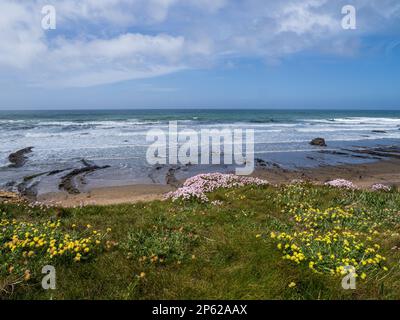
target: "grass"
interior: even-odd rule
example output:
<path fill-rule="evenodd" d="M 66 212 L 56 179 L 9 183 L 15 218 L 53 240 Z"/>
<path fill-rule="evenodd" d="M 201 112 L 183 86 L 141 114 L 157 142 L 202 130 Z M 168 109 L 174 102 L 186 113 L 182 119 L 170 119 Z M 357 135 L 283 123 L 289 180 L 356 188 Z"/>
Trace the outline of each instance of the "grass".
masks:
<path fill-rule="evenodd" d="M 91 225 L 93 229 L 104 233 L 108 229 L 112 229 L 90 258 L 79 261 L 60 259 L 52 260 L 57 272 L 57 289 L 45 291 L 41 287 L 41 267 L 38 263 L 30 265 L 32 277 L 19 283 L 12 289 L 8 267 L 10 252 L 5 249 L 3 239 L 0 265 L 5 266 L 0 273 L 0 297 L 4 299 L 349 299 L 400 299 L 400 250 L 392 249 L 400 245 L 400 193 L 396 190 L 389 192 L 354 191 L 307 185 L 298 185 L 287 187 L 244 187 L 239 189 L 219 190 L 209 195 L 210 200 L 220 200 L 223 204 L 216 205 L 186 202 L 156 201 L 131 205 L 95 206 L 66 209 L 53 209 L 33 208 L 23 205 L 12 205 L 0 204 L 3 219 L 14 219 L 20 223 L 24 221 L 39 225 L 47 221 L 60 221 L 61 232 L 70 233 L 73 225 L 80 226 Z M 361 241 L 365 241 L 365 248 L 369 247 L 367 237 L 371 237 L 371 245 L 379 244 L 379 255 L 386 259 L 364 270 L 367 276 L 365 280 L 357 278 L 357 290 L 344 290 L 341 285 L 342 275 L 338 274 L 332 275 L 321 266 L 316 272 L 308 266 L 312 259 L 318 259 L 317 250 L 308 250 L 297 237 L 297 232 L 310 231 L 309 221 L 296 221 L 296 215 L 306 219 L 314 209 L 322 212 L 336 207 L 351 213 L 351 217 L 340 222 L 347 231 L 355 232 Z M 294 240 L 288 240 L 289 245 L 296 243 L 303 251 L 306 260 L 298 262 L 281 258 L 286 255 L 277 247 L 278 239 L 270 237 L 272 232 L 278 235 L 282 233 L 293 235 Z M 347 258 L 342 246 L 338 248 L 324 245 L 324 263 L 328 266 L 334 265 L 335 261 L 325 260 L 332 250 Z M 323 220 L 323 225 L 315 227 L 315 237 L 334 228 L 336 221 Z M 352 247 L 348 256 L 362 261 L 363 255 Z M 24 263 L 13 259 L 14 264 L 21 263 L 15 270 L 24 271 Z M 361 224 L 360 211 L 367 224 Z M 294 251 L 289 248 L 287 254 L 292 255 Z M 311 247 L 318 244 L 313 240 Z M 49 261 L 37 260 L 44 264 Z M 369 233 L 372 228 L 375 233 Z"/>

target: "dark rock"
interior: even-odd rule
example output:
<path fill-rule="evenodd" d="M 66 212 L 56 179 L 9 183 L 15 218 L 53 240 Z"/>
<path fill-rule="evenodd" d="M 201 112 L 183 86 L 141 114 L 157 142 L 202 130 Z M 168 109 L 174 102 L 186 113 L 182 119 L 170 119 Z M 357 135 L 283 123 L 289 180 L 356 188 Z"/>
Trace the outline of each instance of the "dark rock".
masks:
<path fill-rule="evenodd" d="M 48 173 L 46 172 L 42 173 L 40 173 L 28 176 L 25 176 L 23 179 L 24 182 L 28 182 L 34 179 L 42 176 Z"/>
<path fill-rule="evenodd" d="M 325 141 L 325 139 L 321 138 L 317 138 L 313 139 L 310 143 L 311 145 L 318 146 L 326 147 L 327 145 Z"/>
<path fill-rule="evenodd" d="M 387 133 L 387 131 L 381 130 L 372 130 L 373 133 Z"/>
<path fill-rule="evenodd" d="M 256 158 L 255 161 L 255 166 L 259 168 L 275 168 L 279 169 L 281 168 L 279 164 L 272 162 L 266 161 L 262 159 L 258 158 Z M 246 164 L 246 163 L 247 162 L 243 163 Z"/>
<path fill-rule="evenodd" d="M 266 161 L 262 159 L 258 158 L 256 158 L 255 161 L 257 167 L 267 167 L 268 165 Z"/>
<path fill-rule="evenodd" d="M 348 153 L 335 150 L 321 150 L 317 152 L 324 154 L 329 154 L 343 156 L 349 156 L 349 154 Z"/>
<path fill-rule="evenodd" d="M 24 181 L 17 186 L 17 189 L 20 195 L 31 200 L 35 200 L 37 196 L 38 192 L 38 187 L 39 181 Z"/>
<path fill-rule="evenodd" d="M 94 165 L 90 162 L 84 159 L 80 160 L 85 166 L 85 167 L 77 169 L 72 170 L 71 172 L 61 178 L 61 181 L 59 185 L 59 189 L 67 191 L 70 194 L 78 194 L 81 192 L 80 191 L 76 186 L 74 182 L 75 178 L 81 175 L 82 174 L 88 174 L 95 171 L 108 168 L 111 167 L 108 165 L 104 166 L 100 166 Z"/>
<path fill-rule="evenodd" d="M 72 168 L 66 168 L 68 169 L 63 169 L 55 170 L 48 172 L 48 174 L 46 175 L 51 176 L 56 175 L 65 171 L 72 170 Z"/>
<path fill-rule="evenodd" d="M 381 157 L 386 158 L 391 158 L 400 159 L 400 147 L 394 146 L 384 146 L 386 147 L 366 148 L 362 148 L 351 150 L 347 150 L 357 154 L 366 155 L 370 157 L 380 159 Z"/>
<path fill-rule="evenodd" d="M 23 149 L 22 149 L 10 154 L 8 158 L 9 162 L 11 162 L 10 168 L 11 167 L 18 168 L 23 166 L 25 163 L 27 159 L 26 155 L 32 152 L 33 147 L 28 147 Z"/>
<path fill-rule="evenodd" d="M 5 186 L 7 188 L 9 188 L 14 186 L 18 183 L 15 181 L 10 181 L 6 183 Z"/>
<path fill-rule="evenodd" d="M 180 170 L 180 167 L 176 168 L 170 168 L 167 173 L 166 176 L 166 181 L 167 185 L 174 186 L 172 187 L 178 188 L 182 186 L 182 183 L 177 179 L 175 175 L 176 171 Z"/>

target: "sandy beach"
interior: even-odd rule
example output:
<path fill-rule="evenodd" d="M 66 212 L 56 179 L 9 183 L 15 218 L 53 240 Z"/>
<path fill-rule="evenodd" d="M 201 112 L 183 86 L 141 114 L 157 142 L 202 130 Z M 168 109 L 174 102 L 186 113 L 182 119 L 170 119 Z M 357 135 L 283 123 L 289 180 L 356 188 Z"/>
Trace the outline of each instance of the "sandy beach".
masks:
<path fill-rule="evenodd" d="M 279 185 L 289 183 L 295 179 L 299 179 L 312 182 L 317 184 L 321 184 L 332 179 L 341 178 L 349 180 L 361 188 L 367 188 L 376 183 L 380 183 L 392 186 L 400 186 L 400 160 L 396 159 L 381 161 L 373 163 L 350 165 L 328 166 L 297 170 L 288 170 L 280 168 L 257 168 L 254 173 L 253 176 L 268 180 L 270 183 Z M 85 192 L 78 194 L 70 194 L 66 192 L 54 192 L 41 195 L 36 199 L 41 203 L 66 207 L 82 206 L 93 205 L 107 205 L 127 203 L 133 203 L 141 201 L 149 201 L 162 199 L 164 194 L 168 192 L 177 189 L 169 185 L 155 184 L 142 184 L 135 185 L 95 188 L 89 192 Z"/>
<path fill-rule="evenodd" d="M 109 187 L 95 188 L 89 192 L 77 194 L 70 194 L 66 192 L 59 192 L 49 193 L 39 196 L 37 200 L 41 203 L 66 207 L 93 205 L 109 205 L 125 203 L 133 203 L 141 201 L 149 201 L 162 199 L 164 194 L 175 189 L 173 187 L 166 185 L 157 185 L 137 185 L 125 186 Z"/>
<path fill-rule="evenodd" d="M 281 169 L 257 170 L 255 176 L 265 179 L 275 184 L 287 183 L 294 179 L 300 179 L 316 183 L 323 183 L 330 180 L 340 178 L 349 180 L 361 188 L 367 188 L 375 183 L 379 183 L 396 186 L 400 185 L 400 160 L 393 160 L 388 160 L 371 163 L 348 165 L 328 166 L 292 171 Z"/>

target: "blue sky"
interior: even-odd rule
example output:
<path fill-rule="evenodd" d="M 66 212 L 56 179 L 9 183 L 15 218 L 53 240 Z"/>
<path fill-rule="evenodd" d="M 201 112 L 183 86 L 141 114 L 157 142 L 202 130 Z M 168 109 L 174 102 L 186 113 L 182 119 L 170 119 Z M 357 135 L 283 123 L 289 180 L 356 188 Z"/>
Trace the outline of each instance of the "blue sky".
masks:
<path fill-rule="evenodd" d="M 400 109 L 400 2 L 396 0 L 331 1 L 321 0 L 287 0 L 277 1 L 255 0 L 69 0 L 46 1 L 42 0 L 20 1 L 3 0 L 0 4 L 0 86 L 0 109 L 40 109 L 137 108 L 208 108 L 257 108 Z M 55 6 L 57 17 L 57 30 L 43 30 L 41 8 L 48 3 Z M 356 8 L 357 30 L 344 30 L 341 25 L 342 7 L 350 3 Z"/>

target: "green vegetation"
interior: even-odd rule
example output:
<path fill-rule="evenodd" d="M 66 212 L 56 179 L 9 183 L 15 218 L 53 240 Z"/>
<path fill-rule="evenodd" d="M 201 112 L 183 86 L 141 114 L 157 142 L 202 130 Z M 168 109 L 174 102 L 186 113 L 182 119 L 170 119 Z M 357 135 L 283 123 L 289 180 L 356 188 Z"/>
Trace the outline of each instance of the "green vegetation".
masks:
<path fill-rule="evenodd" d="M 18 225 L 45 228 L 46 223 L 57 229 L 54 234 L 58 242 L 68 234 L 75 240 L 89 238 L 89 233 L 96 229 L 100 235 L 95 247 L 90 247 L 87 258 L 83 253 L 79 262 L 71 252 L 64 253 L 65 257 L 52 257 L 46 250 L 29 255 L 22 248 L 17 258 L 10 248 L 13 232 L 0 236 L 0 297 L 8 299 L 307 299 L 400 299 L 400 249 L 400 195 L 399 191 L 377 192 L 339 189 L 302 184 L 276 188 L 271 186 L 248 186 L 238 189 L 219 190 L 209 195 L 210 203 L 158 201 L 129 205 L 99 206 L 65 209 L 41 209 L 20 205 L 0 204 L 3 221 L 14 221 Z M 54 264 L 57 272 L 57 289 L 45 291 L 41 287 L 41 263 Z M 341 285 L 342 277 L 341 263 L 357 266 L 357 290 L 344 290 Z M 30 276 L 17 283 L 16 278 L 23 276 L 29 267 Z M 24 235 L 18 231 L 20 240 Z"/>

